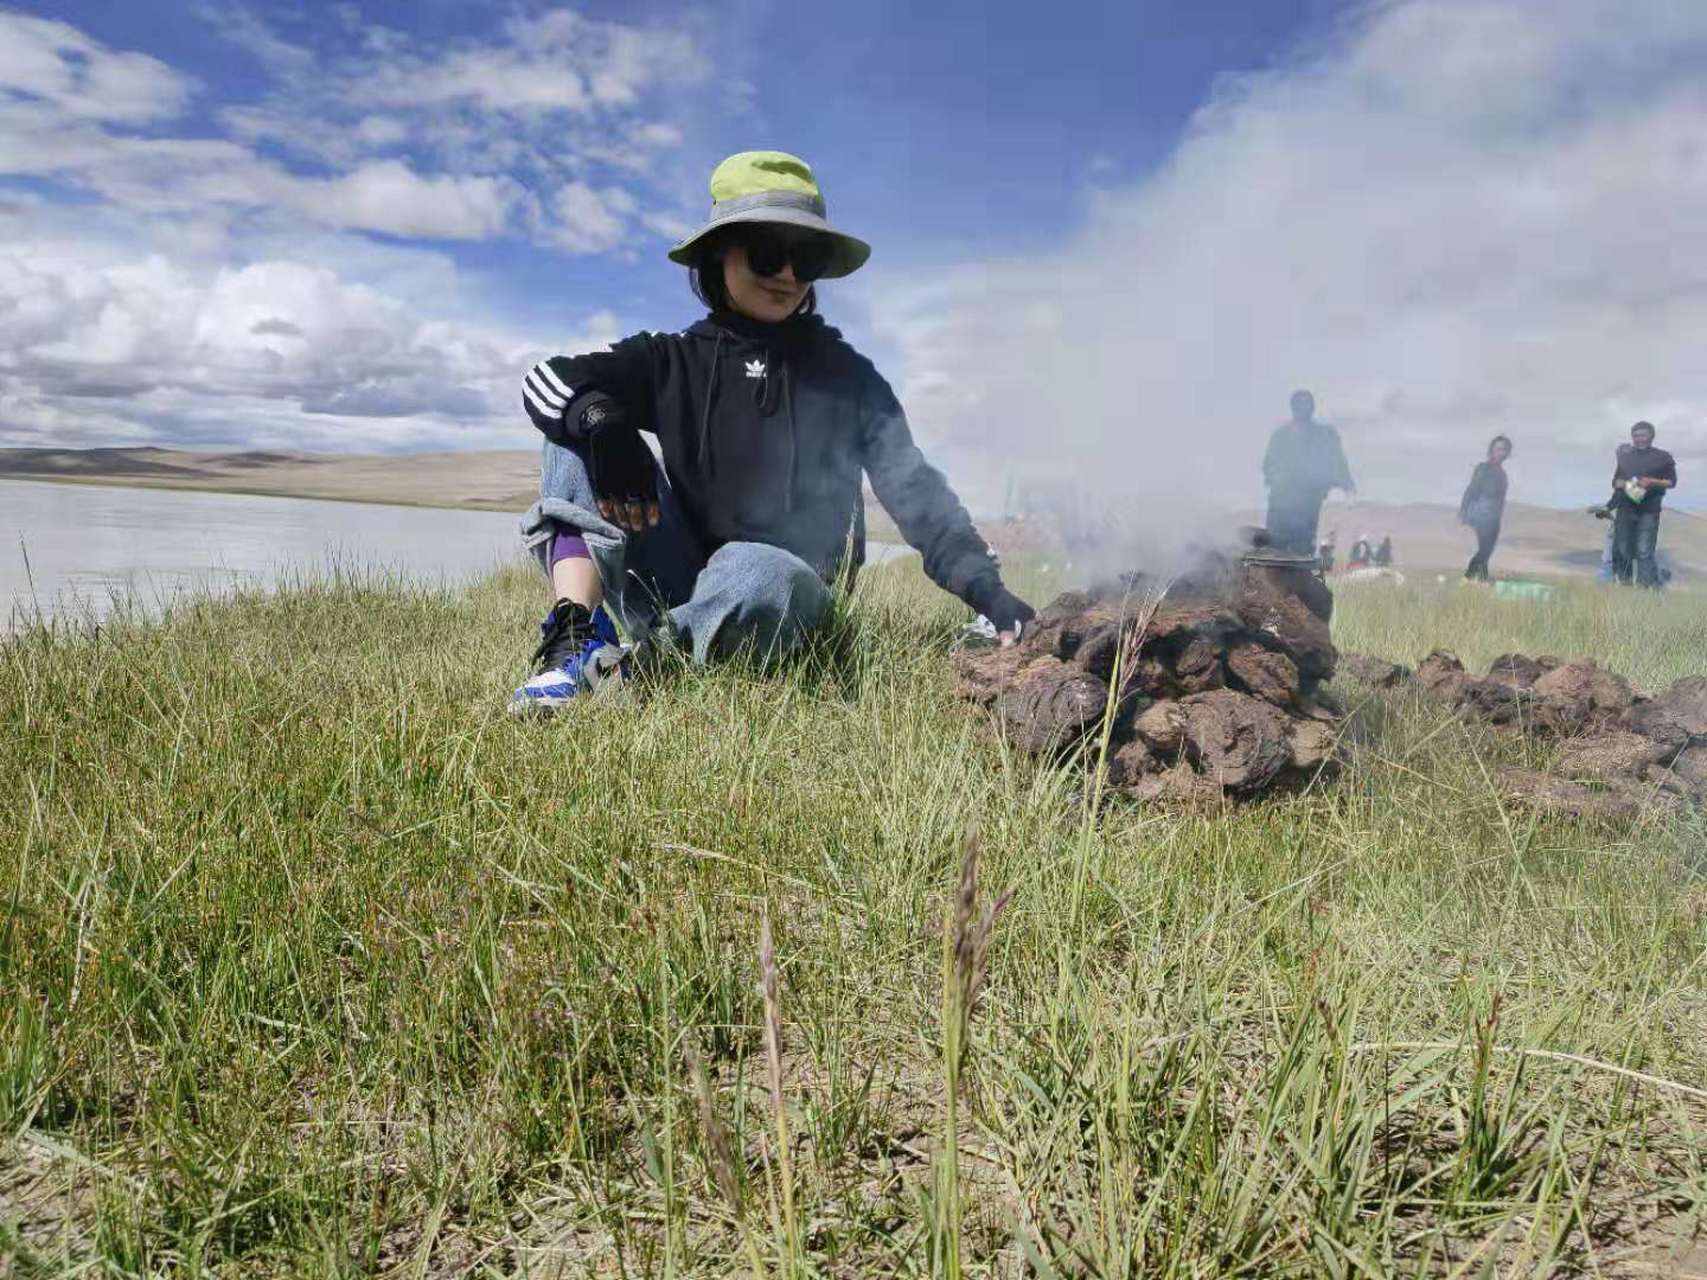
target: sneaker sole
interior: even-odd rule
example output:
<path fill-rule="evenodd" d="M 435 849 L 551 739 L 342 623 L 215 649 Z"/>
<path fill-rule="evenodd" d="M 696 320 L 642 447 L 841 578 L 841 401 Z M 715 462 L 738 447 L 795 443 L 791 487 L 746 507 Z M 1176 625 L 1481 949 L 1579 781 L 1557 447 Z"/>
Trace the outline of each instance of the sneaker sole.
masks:
<path fill-rule="evenodd" d="M 547 697 L 512 699 L 507 705 L 508 714 L 518 716 L 540 715 L 545 716 L 570 705 L 583 695 L 577 694 L 559 697 Z"/>

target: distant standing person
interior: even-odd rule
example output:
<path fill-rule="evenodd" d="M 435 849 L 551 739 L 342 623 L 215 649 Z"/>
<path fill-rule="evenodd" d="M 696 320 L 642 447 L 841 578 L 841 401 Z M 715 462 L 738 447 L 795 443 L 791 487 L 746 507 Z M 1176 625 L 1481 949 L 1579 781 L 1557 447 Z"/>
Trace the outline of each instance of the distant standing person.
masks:
<path fill-rule="evenodd" d="M 1619 455 L 1613 478 L 1614 546 L 1615 571 L 1621 583 L 1657 589 L 1660 584 L 1656 555 L 1659 524 L 1665 492 L 1677 486 L 1676 461 L 1670 453 L 1654 446 L 1655 427 L 1644 420 L 1631 427 L 1631 449 Z"/>
<path fill-rule="evenodd" d="M 1394 558 L 1394 553 L 1391 535 L 1383 535 L 1383 538 L 1375 552 L 1373 562 L 1376 567 L 1383 568 L 1391 568 Z"/>
<path fill-rule="evenodd" d="M 1461 499 L 1459 521 L 1473 530 L 1477 538 L 1477 548 L 1463 575 L 1467 581 L 1490 581 L 1489 562 L 1498 542 L 1509 481 L 1503 466 L 1512 451 L 1512 441 L 1504 434 L 1495 436 L 1489 445 L 1486 460 L 1477 464 Z"/>
<path fill-rule="evenodd" d="M 1596 582 L 1604 584 L 1616 582 L 1615 536 L 1616 532 L 1615 514 L 1612 499 L 1608 498 L 1606 503 L 1589 508 L 1589 513 L 1599 520 L 1605 522 L 1601 558 L 1596 574 Z M 1617 446 L 1616 455 L 1620 461 L 1629 451 L 1631 446 L 1627 441 Z"/>
<path fill-rule="evenodd" d="M 1321 543 L 1318 549 L 1318 571 L 1325 575 L 1330 574 L 1334 571 L 1337 553 L 1337 529 L 1330 530 L 1327 540 Z"/>
<path fill-rule="evenodd" d="M 1270 542 L 1278 547 L 1306 555 L 1317 550 L 1317 532 L 1322 505 L 1331 490 L 1338 488 L 1349 496 L 1356 493 L 1337 429 L 1315 419 L 1316 400 L 1308 390 L 1298 390 L 1291 396 L 1291 419 L 1272 433 L 1262 466 L 1269 493 L 1267 523 Z"/>

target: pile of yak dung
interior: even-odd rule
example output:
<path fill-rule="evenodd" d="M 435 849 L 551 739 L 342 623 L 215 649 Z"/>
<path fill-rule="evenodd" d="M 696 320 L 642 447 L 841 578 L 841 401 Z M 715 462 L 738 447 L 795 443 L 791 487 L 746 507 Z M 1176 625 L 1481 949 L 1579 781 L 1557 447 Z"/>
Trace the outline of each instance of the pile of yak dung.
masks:
<path fill-rule="evenodd" d="M 1553 772 L 1508 768 L 1497 775 L 1508 792 L 1558 816 L 1629 820 L 1648 810 L 1707 804 L 1707 677 L 1685 677 L 1652 697 L 1635 689 L 1628 680 L 1587 657 L 1568 662 L 1555 657 L 1509 654 L 1496 658 L 1485 677 L 1471 674 L 1455 654 L 1440 649 L 1427 656 L 1415 671 L 1364 655 L 1347 654 L 1342 667 L 1348 674 L 1377 687 L 1413 686 L 1470 720 L 1558 745 Z"/>
<path fill-rule="evenodd" d="M 958 657 L 960 694 L 989 709 L 1008 740 L 1030 753 L 1062 753 L 1089 741 L 1100 746 L 1105 723 L 1109 726 L 1107 777 L 1110 786 L 1146 800 L 1195 800 L 1256 793 L 1313 776 L 1332 762 L 1338 716 L 1320 688 L 1335 672 L 1336 653 L 1330 637 L 1331 593 L 1307 568 L 1249 563 L 1236 554 L 1212 553 L 1190 573 L 1165 583 L 1134 574 L 1087 592 L 1065 592 L 1039 614 L 1014 647 L 963 651 Z"/>

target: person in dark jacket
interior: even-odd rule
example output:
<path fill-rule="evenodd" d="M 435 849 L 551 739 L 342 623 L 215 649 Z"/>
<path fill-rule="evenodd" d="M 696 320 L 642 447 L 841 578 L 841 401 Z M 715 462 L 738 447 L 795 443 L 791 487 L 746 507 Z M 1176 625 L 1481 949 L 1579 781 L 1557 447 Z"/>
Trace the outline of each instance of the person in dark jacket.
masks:
<path fill-rule="evenodd" d="M 1389 568 L 1393 565 L 1394 557 L 1394 552 L 1391 534 L 1383 535 L 1383 537 L 1374 554 L 1373 563 L 1377 568 Z"/>
<path fill-rule="evenodd" d="M 1503 466 L 1513 450 L 1510 438 L 1502 434 L 1494 437 L 1488 447 L 1486 460 L 1477 464 L 1462 496 L 1458 520 L 1476 533 L 1477 547 L 1463 576 L 1468 581 L 1490 582 L 1489 563 L 1499 538 L 1508 488 L 1508 478 Z"/>
<path fill-rule="evenodd" d="M 1662 585 L 1656 562 L 1658 530 L 1665 493 L 1677 485 L 1676 461 L 1668 451 L 1654 447 L 1655 428 L 1644 420 L 1631 427 L 1631 447 L 1618 455 L 1612 482 L 1614 493 L 1611 503 L 1614 522 L 1614 574 L 1623 585 L 1635 584 L 1652 589 Z"/>
<path fill-rule="evenodd" d="M 1316 401 L 1308 390 L 1298 390 L 1290 397 L 1291 420 L 1276 429 L 1270 439 L 1262 466 L 1269 493 L 1267 527 L 1271 545 L 1306 555 L 1317 550 L 1317 533 L 1322 505 L 1331 490 L 1337 488 L 1350 496 L 1356 493 L 1337 429 L 1315 420 Z"/>
<path fill-rule="evenodd" d="M 552 579 L 554 604 L 544 623 L 533 676 L 512 696 L 512 710 L 552 709 L 645 661 L 662 641 L 704 663 L 750 648 L 761 656 L 778 656 L 797 646 L 825 612 L 833 583 L 854 574 L 864 557 L 863 478 L 922 560 L 928 577 L 988 619 L 1007 644 L 1034 612 L 1004 586 L 996 560 L 946 480 L 919 452 L 890 384 L 817 315 L 816 280 L 844 277 L 865 263 L 870 246 L 831 226 L 816 178 L 804 160 L 762 150 L 729 156 L 711 175 L 708 223 L 670 250 L 710 314 L 678 333 L 638 333 L 596 353 L 546 358 L 525 375 L 523 407 L 545 437 L 540 500 L 523 519 L 524 538 Z M 622 647 L 612 620 L 619 621 L 635 643 Z M 661 462 L 641 436 L 657 438 Z"/>

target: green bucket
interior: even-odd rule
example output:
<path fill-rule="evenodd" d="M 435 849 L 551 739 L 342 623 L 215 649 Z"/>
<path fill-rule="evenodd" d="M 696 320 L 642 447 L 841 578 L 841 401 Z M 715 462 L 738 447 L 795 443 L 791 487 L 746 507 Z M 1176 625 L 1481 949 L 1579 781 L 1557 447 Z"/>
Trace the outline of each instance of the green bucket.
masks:
<path fill-rule="evenodd" d="M 1493 584 L 1495 594 L 1505 599 L 1545 601 L 1554 598 L 1558 589 L 1552 585 L 1537 581 L 1513 579 L 1500 579 Z"/>

